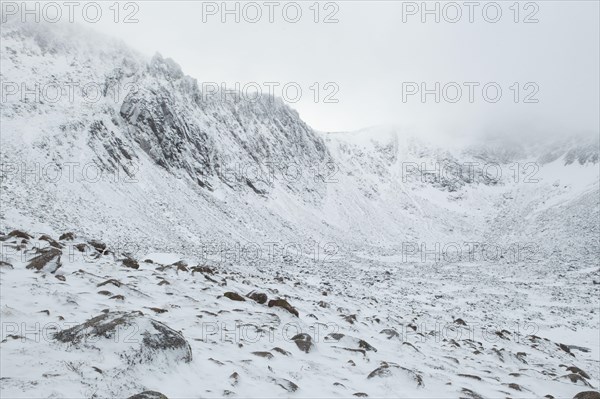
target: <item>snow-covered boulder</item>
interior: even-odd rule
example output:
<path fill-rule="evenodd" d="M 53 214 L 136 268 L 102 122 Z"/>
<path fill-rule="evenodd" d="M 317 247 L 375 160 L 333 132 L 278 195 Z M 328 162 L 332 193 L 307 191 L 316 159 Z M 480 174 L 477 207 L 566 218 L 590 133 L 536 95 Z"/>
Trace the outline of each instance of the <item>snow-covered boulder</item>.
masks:
<path fill-rule="evenodd" d="M 191 346 L 181 334 L 162 323 L 145 316 L 140 312 L 109 312 L 93 318 L 77 326 L 55 333 L 54 338 L 58 341 L 80 350 L 99 350 L 105 354 L 116 354 L 128 365 L 147 363 L 165 362 L 169 363 L 190 362 L 192 358 Z"/>

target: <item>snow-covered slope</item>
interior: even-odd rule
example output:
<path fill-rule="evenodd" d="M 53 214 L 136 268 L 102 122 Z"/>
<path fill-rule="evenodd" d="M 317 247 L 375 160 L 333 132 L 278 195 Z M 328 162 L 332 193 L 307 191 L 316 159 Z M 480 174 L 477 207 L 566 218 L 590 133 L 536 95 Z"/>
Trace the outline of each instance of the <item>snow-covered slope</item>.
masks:
<path fill-rule="evenodd" d="M 146 389 L 158 390 L 170 397 L 221 396 L 351 396 L 361 392 L 372 396 L 435 397 L 541 397 L 548 394 L 563 398 L 600 385 L 598 292 L 600 287 L 598 138 L 576 138 L 548 144 L 500 142 L 444 147 L 412 137 L 395 128 L 375 128 L 346 133 L 317 133 L 278 98 L 263 97 L 254 102 L 201 92 L 195 79 L 186 75 L 173 60 L 157 55 L 147 58 L 119 43 L 73 26 L 32 26 L 3 23 L 0 49 L 2 178 L 0 239 L 3 247 L 2 282 L 2 331 L 2 388 L 6 396 L 124 397 Z M 145 362 L 121 362 L 113 353 L 131 353 L 131 343 L 106 330 L 109 339 L 90 346 L 58 341 L 51 334 L 107 312 L 144 312 L 113 315 L 151 334 L 183 335 L 194 358 L 186 362 L 186 344 L 166 353 L 153 346 Z M 300 314 L 250 300 L 236 301 L 222 295 L 229 291 L 245 295 L 254 289 L 273 299 L 286 298 Z M 301 338 L 291 339 L 298 333 L 310 334 L 314 346 L 305 354 Z M 54 241 L 65 232 L 74 232 L 75 241 L 66 237 L 56 244 L 39 236 L 47 233 Z M 26 267 L 38 254 L 47 265 L 38 270 Z M 589 378 L 572 377 L 571 365 L 580 368 Z M 92 238 L 107 244 L 108 252 L 94 249 Z M 23 92 L 23 85 L 43 93 L 39 98 Z M 241 326 L 251 330 L 241 337 L 229 335 Z M 22 325 L 46 335 L 29 337 Z M 65 89 L 59 100 L 53 100 L 56 86 Z M 165 332 L 150 317 L 176 331 Z M 17 229 L 34 235 L 7 234 Z"/>

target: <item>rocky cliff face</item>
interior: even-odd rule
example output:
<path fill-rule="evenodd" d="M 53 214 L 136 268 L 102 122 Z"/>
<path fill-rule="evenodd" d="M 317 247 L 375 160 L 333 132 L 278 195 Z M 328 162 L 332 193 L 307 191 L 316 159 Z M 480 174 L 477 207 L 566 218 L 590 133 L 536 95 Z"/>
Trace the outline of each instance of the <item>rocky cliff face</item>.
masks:
<path fill-rule="evenodd" d="M 3 117 L 8 120 L 21 119 L 31 113 L 48 114 L 48 108 L 54 112 L 56 126 L 47 125 L 40 131 L 27 130 L 27 134 L 37 142 L 53 137 L 62 141 L 65 131 L 87 139 L 87 145 L 95 151 L 94 161 L 114 172 L 115 168 L 131 166 L 143 152 L 156 164 L 178 177 L 185 176 L 206 189 L 222 182 L 237 190 L 251 190 L 245 181 L 229 181 L 221 170 L 238 166 L 258 168 L 264 172 L 269 163 L 276 165 L 295 163 L 302 165 L 324 162 L 330 157 L 322 139 L 300 119 L 298 114 L 279 99 L 264 95 L 252 102 L 221 93 L 204 94 L 200 91 L 196 80 L 184 74 L 175 62 L 158 54 L 148 60 L 116 43 L 103 38 L 89 39 L 100 44 L 95 51 L 87 48 L 84 44 L 67 40 L 68 33 L 46 27 L 19 26 L 8 23 L 3 26 L 3 79 L 18 86 L 17 93 L 8 96 L 2 105 Z M 56 86 L 63 91 L 57 102 L 48 101 Z M 66 94 L 69 85 L 76 87 L 73 99 Z M 297 185 L 285 185 L 289 189 L 300 191 L 301 180 Z M 35 89 L 37 97 L 27 96 L 27 89 Z M 14 136 L 22 137 L 26 129 L 22 126 Z M 45 65 L 41 73 L 36 73 L 40 65 Z M 262 188 L 269 192 L 269 184 L 264 184 Z M 69 139 L 65 144 L 75 144 Z"/>
<path fill-rule="evenodd" d="M 136 81 L 136 89 L 129 93 L 121 105 L 120 114 L 126 124 L 127 135 L 160 166 L 174 173 L 183 173 L 203 187 L 211 188 L 217 179 L 231 186 L 231 182 L 220 170 L 237 165 L 257 167 L 264 172 L 269 162 L 276 164 L 295 163 L 302 164 L 324 162 L 329 156 L 322 140 L 300 119 L 298 114 L 277 98 L 262 96 L 254 102 L 244 101 L 230 95 L 212 94 L 204 97 L 195 80 L 183 74 L 179 66 L 171 60 L 155 55 Z M 245 180 L 240 186 L 246 186 Z"/>

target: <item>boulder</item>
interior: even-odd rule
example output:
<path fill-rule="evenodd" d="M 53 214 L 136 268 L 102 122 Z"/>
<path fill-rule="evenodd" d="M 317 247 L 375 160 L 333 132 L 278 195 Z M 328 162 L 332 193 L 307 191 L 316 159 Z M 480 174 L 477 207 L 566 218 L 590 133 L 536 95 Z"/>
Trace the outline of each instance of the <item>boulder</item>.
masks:
<path fill-rule="evenodd" d="M 235 301 L 245 301 L 245 299 L 240 295 L 234 292 L 227 292 L 223 294 L 225 295 L 224 296 L 229 299 Z"/>
<path fill-rule="evenodd" d="M 99 252 L 102 253 L 106 250 L 107 246 L 103 242 L 96 240 L 92 240 L 88 243 L 93 247 Z"/>
<path fill-rule="evenodd" d="M 67 233 L 63 233 L 59 238 L 60 241 L 65 240 L 74 240 L 75 236 L 74 233 L 70 232 L 65 232 Z"/>
<path fill-rule="evenodd" d="M 331 333 L 324 337 L 324 342 L 333 342 L 343 344 L 349 348 L 354 349 L 360 349 L 360 350 L 377 352 L 377 349 L 370 344 L 365 340 L 350 336 L 340 333 Z"/>
<path fill-rule="evenodd" d="M 592 387 L 592 385 L 583 377 L 580 374 L 572 373 L 570 374 L 569 374 L 557 377 L 557 379 L 566 380 L 570 380 L 572 383 L 585 386 Z"/>
<path fill-rule="evenodd" d="M 7 269 L 14 269 L 13 265 L 9 263 L 4 261 L 0 261 L 0 269 L 6 268 Z"/>
<path fill-rule="evenodd" d="M 268 306 L 271 307 L 280 307 L 286 310 L 297 317 L 299 317 L 299 314 L 297 310 L 284 299 L 279 299 L 275 300 L 271 300 L 268 302 Z"/>
<path fill-rule="evenodd" d="M 175 268 L 178 271 L 182 271 L 187 272 L 188 270 L 188 266 L 186 262 L 182 260 L 180 260 L 170 265 L 170 266 Z"/>
<path fill-rule="evenodd" d="M 32 236 L 25 232 L 18 230 L 14 230 L 7 234 L 8 237 L 14 237 L 19 238 L 26 239 L 28 240 L 32 238 Z"/>
<path fill-rule="evenodd" d="M 194 266 L 196 267 L 192 267 L 192 274 L 196 272 L 208 274 L 214 274 L 214 270 L 208 266 Z"/>
<path fill-rule="evenodd" d="M 380 331 L 380 334 L 384 334 L 387 335 L 387 339 L 398 338 L 399 338 L 399 334 L 396 330 L 392 329 L 384 329 Z"/>
<path fill-rule="evenodd" d="M 39 237 L 39 240 L 48 242 L 51 246 L 59 249 L 63 247 L 62 245 L 55 240 L 49 236 L 45 234 L 44 234 Z"/>
<path fill-rule="evenodd" d="M 253 355 L 264 358 L 271 359 L 274 357 L 272 353 L 268 351 L 254 351 L 256 352 L 251 352 Z"/>
<path fill-rule="evenodd" d="M 568 369 L 567 370 L 571 372 L 571 373 L 578 374 L 587 379 L 591 379 L 590 378 L 589 374 L 584 371 L 578 367 L 576 366 L 571 366 L 566 368 Z"/>
<path fill-rule="evenodd" d="M 309 334 L 305 333 L 301 333 L 294 336 L 292 339 L 300 350 L 306 353 L 309 353 L 313 347 L 312 338 Z"/>
<path fill-rule="evenodd" d="M 190 345 L 181 334 L 162 323 L 145 316 L 140 312 L 109 312 L 92 318 L 81 324 L 54 334 L 56 340 L 76 349 L 102 353 L 107 356 L 114 355 L 128 366 L 145 363 L 168 363 L 191 362 L 192 354 Z"/>
<path fill-rule="evenodd" d="M 294 392 L 298 390 L 299 386 L 293 382 L 289 380 L 282 378 L 271 378 L 271 381 L 282 388 L 289 392 Z"/>
<path fill-rule="evenodd" d="M 145 391 L 140 393 L 129 397 L 128 399 L 168 399 L 165 395 L 159 392 L 155 391 Z"/>
<path fill-rule="evenodd" d="M 53 273 L 59 268 L 61 267 L 61 257 L 62 253 L 59 249 L 53 248 L 48 248 L 40 250 L 40 254 L 33 258 L 30 263 L 25 267 L 29 269 L 43 270 L 48 272 Z"/>
<path fill-rule="evenodd" d="M 123 265 L 123 266 L 134 269 L 139 269 L 139 263 L 134 259 L 130 257 L 127 257 L 121 261 Z"/>
<path fill-rule="evenodd" d="M 600 392 L 594 391 L 584 391 L 575 395 L 573 399 L 600 399 Z"/>
<path fill-rule="evenodd" d="M 395 377 L 399 374 L 406 379 L 407 377 L 417 383 L 418 388 L 419 387 L 424 385 L 422 376 L 418 373 L 412 370 L 406 368 L 394 363 L 388 362 L 382 362 L 380 367 L 374 370 L 369 374 L 367 378 L 370 379 L 378 377 L 382 378 L 395 376 Z"/>
<path fill-rule="evenodd" d="M 291 354 L 291 353 L 283 349 L 278 347 L 275 347 L 271 349 L 281 354 L 286 356 L 290 356 Z"/>
<path fill-rule="evenodd" d="M 247 297 L 251 299 L 260 304 L 264 304 L 267 302 L 268 298 L 266 294 L 261 292 L 251 291 L 251 292 L 247 294 Z"/>

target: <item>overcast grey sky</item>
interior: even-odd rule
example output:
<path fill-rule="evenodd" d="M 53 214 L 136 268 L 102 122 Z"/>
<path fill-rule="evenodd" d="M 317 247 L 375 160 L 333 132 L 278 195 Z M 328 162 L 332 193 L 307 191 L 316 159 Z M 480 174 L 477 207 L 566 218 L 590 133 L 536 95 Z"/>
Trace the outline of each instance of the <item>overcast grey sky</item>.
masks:
<path fill-rule="evenodd" d="M 502 15 L 496 18 L 498 6 L 481 1 L 471 9 L 461 1 L 452 4 L 427 2 L 429 9 L 439 8 L 440 22 L 436 23 L 434 14 L 422 14 L 422 3 L 383 1 L 320 2 L 316 8 L 312 1 L 298 2 L 303 16 L 294 24 L 297 6 L 284 7 L 285 1 L 271 8 L 260 0 L 249 7 L 239 2 L 239 23 L 233 14 L 222 15 L 222 2 L 154 1 L 137 3 L 139 8 L 134 17 L 140 21 L 133 24 L 115 23 L 103 18 L 94 28 L 120 38 L 141 52 L 150 55 L 158 52 L 177 61 L 185 72 L 200 81 L 244 85 L 250 82 L 279 82 L 281 86 L 273 90 L 280 96 L 282 85 L 295 81 L 302 90 L 302 98 L 292 105 L 313 128 L 324 131 L 356 130 L 367 126 L 392 124 L 423 132 L 433 132 L 447 135 L 496 132 L 501 133 L 598 131 L 599 89 L 599 3 L 595 1 L 553 1 L 521 2 L 515 7 L 513 1 L 498 2 Z M 410 96 L 408 90 L 420 89 L 423 81 L 430 90 L 440 81 L 440 103 L 435 102 L 434 94 L 427 95 L 423 103 L 419 92 Z M 463 82 L 473 82 L 473 102 L 469 102 L 469 88 Z M 455 104 L 448 101 L 457 99 L 456 85 L 462 88 L 462 96 Z M 502 89 L 502 97 L 494 104 L 496 86 Z M 324 103 L 324 97 L 328 94 L 339 103 Z M 482 87 L 490 82 L 488 97 L 484 97 Z M 262 14 L 258 22 L 252 23 L 258 9 Z M 235 2 L 227 2 L 228 9 L 235 9 Z M 132 8 L 122 11 L 121 17 L 132 12 Z M 272 10 L 273 23 L 269 23 L 269 10 Z M 294 99 L 293 89 L 286 97 Z M 321 95 L 315 103 L 315 91 Z M 519 99 L 514 102 L 518 86 Z"/>

